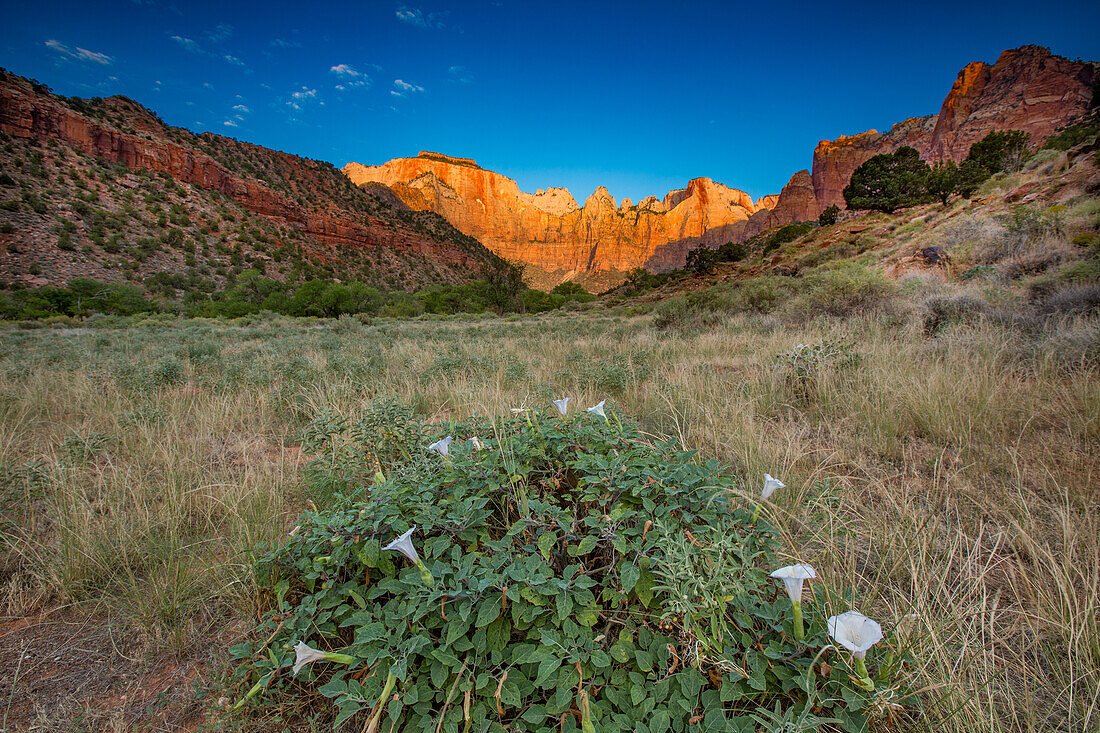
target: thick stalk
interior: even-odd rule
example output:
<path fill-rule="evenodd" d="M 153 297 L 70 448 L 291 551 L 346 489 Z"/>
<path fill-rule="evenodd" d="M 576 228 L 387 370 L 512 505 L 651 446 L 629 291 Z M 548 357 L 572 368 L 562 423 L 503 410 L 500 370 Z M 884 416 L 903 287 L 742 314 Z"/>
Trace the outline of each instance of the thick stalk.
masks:
<path fill-rule="evenodd" d="M 855 670 L 859 678 L 860 685 L 867 691 L 873 691 L 875 688 L 873 681 L 869 677 L 863 656 L 859 656 L 854 658 L 854 664 Z"/>
<path fill-rule="evenodd" d="M 382 714 L 385 709 L 385 704 L 395 683 L 395 676 L 389 672 L 381 694 L 376 704 L 376 708 L 365 729 L 365 733 L 375 733 L 378 729 L 378 725 Z"/>
<path fill-rule="evenodd" d="M 804 637 L 804 628 L 802 611 L 800 602 L 799 601 L 792 602 L 794 639 L 801 641 Z"/>
<path fill-rule="evenodd" d="M 426 587 L 434 587 L 434 578 L 429 570 L 423 561 L 418 559 L 416 565 L 420 573 L 422 581 Z"/>

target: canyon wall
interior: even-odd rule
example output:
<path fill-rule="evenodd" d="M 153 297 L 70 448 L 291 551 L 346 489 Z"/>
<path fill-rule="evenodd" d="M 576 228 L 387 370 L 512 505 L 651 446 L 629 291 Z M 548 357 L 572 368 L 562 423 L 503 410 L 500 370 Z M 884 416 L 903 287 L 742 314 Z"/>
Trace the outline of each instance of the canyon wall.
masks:
<path fill-rule="evenodd" d="M 778 195 L 764 197 L 754 203 L 748 195 L 705 178 L 693 179 L 684 190 L 670 192 L 661 201 L 652 196 L 636 204 L 626 200 L 619 204 L 601 187 L 580 207 L 566 189 L 553 188 L 531 194 L 520 191 L 515 181 L 481 168 L 473 161 L 428 152 L 371 167 L 352 162 L 342 170 L 357 184 L 376 182 L 389 186 L 413 209 L 435 211 L 503 257 L 521 261 L 552 274 L 547 284 L 575 279 L 600 281 L 600 273 L 625 272 L 639 265 L 658 272 L 683 266 L 688 251 L 698 245 L 717 246 L 728 241 L 739 241 L 782 224 L 812 219 L 833 203 L 844 209 L 843 190 L 855 168 L 871 157 L 906 145 L 914 147 L 927 160 L 964 160 L 972 144 L 993 130 L 1016 129 L 1028 131 L 1034 144 L 1088 112 L 1097 71 L 1094 64 L 1059 58 L 1037 45 L 1005 51 L 993 66 L 979 61 L 966 66 L 958 75 L 938 114 L 904 120 L 885 133 L 873 131 L 820 142 L 813 154 L 812 171 L 798 171 Z"/>
<path fill-rule="evenodd" d="M 924 159 L 933 162 L 950 159 L 959 162 L 966 158 L 971 145 L 995 130 L 1021 130 L 1029 132 L 1033 146 L 1089 111 L 1097 73 L 1095 64 L 1070 60 L 1052 55 L 1049 50 L 1034 45 L 1003 51 L 994 65 L 974 61 L 960 71 L 938 114 L 900 122 L 884 135 L 875 131 L 819 142 L 813 157 L 813 183 L 819 209 L 835 204 L 844 209 L 843 190 L 855 168 L 874 155 L 891 152 L 904 145 L 914 147 Z"/>
<path fill-rule="evenodd" d="M 390 187 L 411 209 L 437 211 L 461 231 L 474 237 L 505 259 L 524 261 L 556 276 L 559 282 L 616 271 L 625 272 L 637 267 L 664 270 L 682 266 L 687 251 L 701 244 L 716 246 L 730 240 L 752 215 L 775 205 L 775 196 L 754 201 L 748 194 L 704 178 L 693 179 L 684 189 L 669 192 L 661 199 L 651 196 L 635 204 L 628 198 L 618 204 L 605 187 L 600 187 L 580 206 L 564 188 L 552 188 L 531 194 L 522 192 L 514 180 L 478 166 L 471 160 L 422 151 L 417 158 L 399 158 L 375 167 L 351 163 L 342 170 L 355 184 L 380 183 Z"/>

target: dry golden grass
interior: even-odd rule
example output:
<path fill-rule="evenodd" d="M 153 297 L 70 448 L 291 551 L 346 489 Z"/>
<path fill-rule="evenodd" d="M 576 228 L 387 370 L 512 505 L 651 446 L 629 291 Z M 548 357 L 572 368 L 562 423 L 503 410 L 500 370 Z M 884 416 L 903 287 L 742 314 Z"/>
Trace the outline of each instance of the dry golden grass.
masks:
<path fill-rule="evenodd" d="M 858 607 L 888 627 L 916 613 L 912 642 L 917 664 L 905 682 L 924 691 L 917 729 L 952 731 L 1087 731 L 1100 725 L 1100 510 L 1096 456 L 1100 455 L 1100 392 L 1095 359 L 1052 349 L 1067 332 L 1097 333 L 1094 321 L 1066 320 L 1027 336 L 989 321 L 951 327 L 935 338 L 925 336 L 919 312 L 896 308 L 887 313 L 786 324 L 774 318 L 733 317 L 697 333 L 655 330 L 650 316 L 558 314 L 530 319 L 307 324 L 276 320 L 242 328 L 191 322 L 157 322 L 124 330 L 0 332 L 0 465 L 6 473 L 3 602 L 10 618 L 63 605 L 104 613 L 140 634 L 149 650 L 181 650 L 211 636 L 211 627 L 248 622 L 256 609 L 251 562 L 257 547 L 283 536 L 306 501 L 296 446 L 297 429 L 320 408 L 351 415 L 376 394 L 396 394 L 436 420 L 502 412 L 522 404 L 544 407 L 552 396 L 570 395 L 581 406 L 604 399 L 655 435 L 673 436 L 742 475 L 750 497 L 766 470 L 789 484 L 772 507 L 792 558 L 807 562 L 861 599 Z M 824 367 L 800 381 L 777 367 L 777 356 L 798 343 L 849 340 L 858 363 Z"/>

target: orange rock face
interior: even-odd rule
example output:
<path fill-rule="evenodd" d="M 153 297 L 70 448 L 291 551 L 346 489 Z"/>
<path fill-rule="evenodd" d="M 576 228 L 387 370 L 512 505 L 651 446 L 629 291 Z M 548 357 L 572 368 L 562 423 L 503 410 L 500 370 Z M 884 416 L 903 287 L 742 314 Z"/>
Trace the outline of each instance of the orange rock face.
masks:
<path fill-rule="evenodd" d="M 531 194 L 520 191 L 514 180 L 479 167 L 472 161 L 423 152 L 418 157 L 396 159 L 377 167 L 351 163 L 342 170 L 355 184 L 381 183 L 392 188 L 410 208 L 440 213 L 459 230 L 474 237 L 500 256 L 530 264 L 557 274 L 560 281 L 643 267 L 659 271 L 682 266 L 687 252 L 702 243 L 715 246 L 737 238 L 751 216 L 776 204 L 773 196 L 754 202 L 748 194 L 704 178 L 693 179 L 685 189 L 670 192 L 661 200 L 651 196 L 636 204 L 625 199 L 620 206 L 604 187 L 598 188 L 580 207 L 567 190 L 556 187 Z"/>
<path fill-rule="evenodd" d="M 952 89 L 942 106 L 930 145 L 930 153 L 933 160 L 952 159 L 958 161 L 964 159 L 972 145 L 994 129 L 1017 129 L 1030 133 L 1032 142 L 1037 143 L 1089 109 L 1096 72 L 1094 64 L 1073 61 L 1052 55 L 1048 50 L 1037 46 L 1026 46 L 1004 51 L 993 67 L 976 61 L 960 72 Z"/>
<path fill-rule="evenodd" d="M 532 264 L 556 274 L 557 282 L 614 270 L 626 271 L 639 266 L 658 271 L 681 267 L 689 250 L 701 244 L 712 246 L 745 239 L 775 226 L 813 219 L 833 203 L 844 209 L 843 191 L 853 171 L 870 157 L 911 145 L 928 161 L 965 159 L 971 145 L 993 130 L 1025 129 L 1036 143 L 1088 111 L 1097 66 L 1053 56 L 1048 50 L 1033 45 L 1005 51 L 993 66 L 978 61 L 964 67 L 938 114 L 904 120 L 885 133 L 873 131 L 820 142 L 814 152 L 812 172 L 798 171 L 778 196 L 766 196 L 754 202 L 744 193 L 703 178 L 692 180 L 686 189 L 670 192 L 661 200 L 651 196 L 636 204 L 626 200 L 620 205 L 601 187 L 579 207 L 568 191 L 558 188 L 529 194 L 521 192 L 513 180 L 479 167 L 474 161 L 430 153 L 394 160 L 379 166 L 348 165 L 343 171 L 358 185 L 376 181 L 391 187 L 410 208 L 435 211 L 503 257 Z"/>

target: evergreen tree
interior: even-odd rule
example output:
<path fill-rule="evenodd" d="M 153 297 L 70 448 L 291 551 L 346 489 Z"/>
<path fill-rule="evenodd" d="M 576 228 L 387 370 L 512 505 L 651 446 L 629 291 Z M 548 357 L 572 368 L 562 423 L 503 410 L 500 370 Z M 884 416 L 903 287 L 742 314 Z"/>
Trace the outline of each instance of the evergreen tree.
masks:
<path fill-rule="evenodd" d="M 849 184 L 842 192 L 849 209 L 876 210 L 891 213 L 897 209 L 922 203 L 928 201 L 927 182 L 930 171 L 928 164 L 919 158 L 919 154 L 913 147 L 903 146 L 892 154 L 879 154 L 866 161 L 853 172 Z"/>
<path fill-rule="evenodd" d="M 958 191 L 960 180 L 959 170 L 953 159 L 936 163 L 930 171 L 927 181 L 927 188 L 929 195 L 938 197 L 945 206 L 950 195 Z"/>
<path fill-rule="evenodd" d="M 838 221 L 840 210 L 836 204 L 833 204 L 822 211 L 819 217 L 819 226 L 828 226 L 834 224 Z"/>

